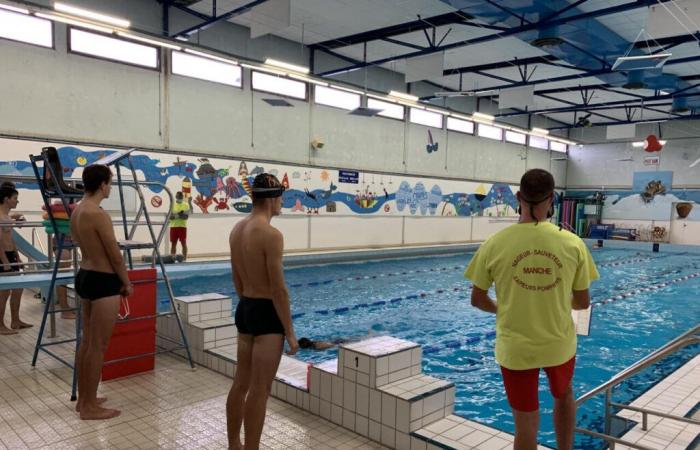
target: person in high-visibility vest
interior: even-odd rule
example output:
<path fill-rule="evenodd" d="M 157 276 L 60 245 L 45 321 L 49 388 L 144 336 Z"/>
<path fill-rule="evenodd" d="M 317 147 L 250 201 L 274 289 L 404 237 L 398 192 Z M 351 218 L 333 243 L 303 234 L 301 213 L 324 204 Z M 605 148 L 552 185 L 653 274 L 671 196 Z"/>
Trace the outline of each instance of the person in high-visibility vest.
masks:
<path fill-rule="evenodd" d="M 184 195 L 180 190 L 176 194 L 176 201 L 172 208 L 169 225 L 170 227 L 171 256 L 174 258 L 176 255 L 176 250 L 177 242 L 180 241 L 182 247 L 183 257 L 186 261 L 188 251 L 187 242 L 187 222 L 190 211 L 189 203 L 184 201 Z"/>

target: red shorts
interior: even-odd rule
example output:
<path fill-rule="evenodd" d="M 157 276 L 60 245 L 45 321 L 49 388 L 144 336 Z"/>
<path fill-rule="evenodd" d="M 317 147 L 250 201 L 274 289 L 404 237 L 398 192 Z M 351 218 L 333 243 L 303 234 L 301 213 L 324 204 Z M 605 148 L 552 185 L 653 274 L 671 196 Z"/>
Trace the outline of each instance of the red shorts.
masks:
<path fill-rule="evenodd" d="M 187 234 L 187 227 L 175 227 L 170 229 L 170 242 L 175 243 L 179 240 L 182 244 L 186 244 Z"/>
<path fill-rule="evenodd" d="M 523 412 L 530 412 L 539 410 L 538 388 L 539 374 L 540 369 L 512 370 L 501 366 L 501 370 L 505 388 L 509 403 L 513 409 Z M 558 366 L 548 367 L 544 368 L 549 382 L 550 391 L 555 398 L 563 398 L 567 393 L 570 386 L 574 371 L 575 363 L 575 356 L 568 361 Z"/>

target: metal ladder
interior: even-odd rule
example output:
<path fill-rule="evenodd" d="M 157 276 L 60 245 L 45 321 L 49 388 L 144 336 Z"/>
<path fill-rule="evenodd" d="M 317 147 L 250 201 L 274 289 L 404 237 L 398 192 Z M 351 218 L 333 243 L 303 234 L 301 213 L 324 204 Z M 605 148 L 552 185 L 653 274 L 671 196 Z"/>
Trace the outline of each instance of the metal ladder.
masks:
<path fill-rule="evenodd" d="M 76 308 L 64 310 L 53 308 L 55 289 L 59 276 L 60 257 L 63 250 L 74 250 L 77 246 L 72 242 L 66 242 L 67 236 L 61 232 L 51 207 L 51 199 L 60 199 L 68 216 L 70 217 L 70 203 L 83 196 L 82 192 L 78 193 L 65 185 L 62 176 L 49 161 L 48 152 L 55 149 L 46 147 L 39 156 L 30 155 L 30 159 L 45 207 L 54 232 L 56 247 L 56 256 L 45 306 L 32 360 L 32 366 L 36 366 L 39 352 L 42 351 L 73 370 L 71 397 L 71 401 L 77 400 L 76 390 L 78 381 L 75 363 L 81 340 L 81 301 L 76 294 Z M 126 151 L 117 151 L 95 163 L 115 167 L 120 201 L 121 219 L 125 240 L 119 242 L 119 246 L 125 253 L 129 269 L 134 269 L 134 264 L 132 254 L 132 250 L 152 249 L 151 268 L 158 262 L 161 274 L 155 281 L 163 281 L 169 297 L 170 310 L 162 313 L 117 321 L 121 323 L 174 315 L 180 332 L 181 342 L 165 336 L 157 336 L 162 340 L 172 342 L 175 346 L 153 352 L 112 360 L 104 364 L 111 364 L 157 354 L 185 349 L 191 369 L 195 367 L 181 320 L 174 302 L 174 293 L 159 249 L 159 245 L 165 233 L 167 220 L 163 222 L 161 231 L 157 236 L 145 202 L 142 185 L 157 185 L 165 190 L 172 204 L 173 195 L 164 184 L 146 181 L 139 182 L 131 157 L 133 149 Z M 72 310 L 77 311 L 75 337 L 52 342 L 44 342 L 44 334 L 48 317 L 57 313 Z M 123 186 L 133 187 L 137 193 L 139 201 L 139 209 L 133 221 L 128 221 Z M 72 363 L 51 350 L 47 347 L 75 342 L 75 355 Z M 138 225 L 146 225 L 152 242 L 140 243 L 131 241 Z M 73 274 L 60 280 L 64 285 L 67 277 L 73 281 L 78 268 L 77 252 L 73 251 Z M 121 168 L 125 168 L 131 172 L 132 180 L 123 180 Z M 47 175 L 49 180 L 53 180 L 52 186 L 48 186 Z M 129 223 L 133 227 L 129 231 Z M 140 220 L 143 215 L 145 222 Z M 66 192 L 69 188 L 73 192 Z"/>

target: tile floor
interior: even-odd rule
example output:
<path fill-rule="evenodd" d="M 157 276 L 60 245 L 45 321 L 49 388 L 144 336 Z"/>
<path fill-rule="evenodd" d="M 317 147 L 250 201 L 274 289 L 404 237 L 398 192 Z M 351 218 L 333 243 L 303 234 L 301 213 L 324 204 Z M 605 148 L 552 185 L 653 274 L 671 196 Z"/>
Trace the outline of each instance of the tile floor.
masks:
<path fill-rule="evenodd" d="M 180 358 L 164 355 L 158 356 L 155 371 L 102 384 L 100 394 L 109 398 L 108 406 L 123 410 L 120 417 L 103 422 L 82 422 L 73 410 L 75 404 L 69 401 L 71 372 L 55 360 L 45 355 L 40 355 L 37 367 L 33 369 L 30 364 L 40 321 L 41 307 L 38 300 L 25 293 L 22 306 L 22 318 L 37 325 L 16 335 L 0 337 L 0 449 L 61 449 L 86 448 L 145 449 L 156 448 L 209 449 L 226 448 L 225 403 L 231 379 L 201 367 L 193 370 Z M 378 444 L 276 399 L 270 398 L 261 449 L 372 449 L 383 448 Z M 58 338 L 72 336 L 73 322 L 57 318 Z M 60 353 L 71 354 L 71 348 L 63 345 Z"/>

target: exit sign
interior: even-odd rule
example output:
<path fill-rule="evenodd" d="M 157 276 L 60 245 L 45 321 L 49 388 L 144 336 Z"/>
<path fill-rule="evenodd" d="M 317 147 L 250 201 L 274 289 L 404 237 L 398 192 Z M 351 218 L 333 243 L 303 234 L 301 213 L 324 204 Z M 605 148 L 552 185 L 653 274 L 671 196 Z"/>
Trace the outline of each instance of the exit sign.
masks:
<path fill-rule="evenodd" d="M 658 166 L 660 163 L 660 157 L 656 156 L 646 156 L 648 157 L 644 157 L 644 165 L 647 166 Z"/>

